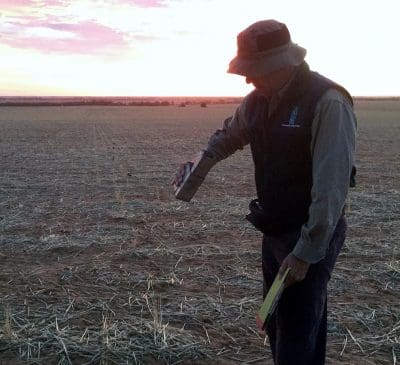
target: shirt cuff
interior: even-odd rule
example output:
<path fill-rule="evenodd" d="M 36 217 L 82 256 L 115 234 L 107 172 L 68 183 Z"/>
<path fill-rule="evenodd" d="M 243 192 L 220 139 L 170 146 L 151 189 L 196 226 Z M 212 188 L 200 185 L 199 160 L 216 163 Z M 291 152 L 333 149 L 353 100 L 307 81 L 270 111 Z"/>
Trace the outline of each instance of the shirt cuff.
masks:
<path fill-rule="evenodd" d="M 321 251 L 321 249 L 318 249 L 308 244 L 307 244 L 301 237 L 296 244 L 292 252 L 294 256 L 310 264 L 314 264 L 318 262 L 324 258 L 326 254 L 326 250 Z"/>

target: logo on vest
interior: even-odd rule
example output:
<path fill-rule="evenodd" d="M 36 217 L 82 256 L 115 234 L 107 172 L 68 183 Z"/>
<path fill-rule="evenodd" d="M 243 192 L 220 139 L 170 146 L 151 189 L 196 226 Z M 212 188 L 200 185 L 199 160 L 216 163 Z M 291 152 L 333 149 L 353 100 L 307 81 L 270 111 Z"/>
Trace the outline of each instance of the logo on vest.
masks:
<path fill-rule="evenodd" d="M 289 120 L 285 123 L 283 123 L 280 125 L 284 127 L 297 128 L 301 126 L 298 124 L 296 124 L 299 108 L 298 106 L 295 106 L 291 112 L 289 118 Z"/>

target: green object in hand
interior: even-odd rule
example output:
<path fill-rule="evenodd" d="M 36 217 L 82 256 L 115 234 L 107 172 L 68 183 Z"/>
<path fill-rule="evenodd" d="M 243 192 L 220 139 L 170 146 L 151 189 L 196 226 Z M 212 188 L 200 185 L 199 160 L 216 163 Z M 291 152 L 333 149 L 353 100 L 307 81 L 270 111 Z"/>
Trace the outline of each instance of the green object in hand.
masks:
<path fill-rule="evenodd" d="M 276 307 L 284 288 L 284 283 L 287 276 L 291 268 L 287 268 L 287 269 L 281 278 L 278 273 L 268 292 L 258 312 L 256 319 L 256 324 L 260 330 L 264 330 L 267 323 L 269 319 L 273 313 Z"/>

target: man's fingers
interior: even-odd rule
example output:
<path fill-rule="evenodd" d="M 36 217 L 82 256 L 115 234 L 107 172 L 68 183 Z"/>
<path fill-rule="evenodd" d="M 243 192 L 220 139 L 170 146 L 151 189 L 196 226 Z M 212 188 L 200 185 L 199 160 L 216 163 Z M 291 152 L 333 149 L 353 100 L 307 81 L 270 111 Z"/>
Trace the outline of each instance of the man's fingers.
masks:
<path fill-rule="evenodd" d="M 175 174 L 171 182 L 172 185 L 176 185 L 179 186 L 181 182 L 181 167 L 179 167 L 175 173 Z"/>
<path fill-rule="evenodd" d="M 298 282 L 303 281 L 308 271 L 310 264 L 306 262 L 299 259 L 291 253 L 283 260 L 283 261 L 279 271 L 280 276 L 282 276 L 286 269 L 286 268 L 290 267 L 290 271 L 287 278 L 288 282 Z"/>
<path fill-rule="evenodd" d="M 296 283 L 298 283 L 304 280 L 305 276 L 303 273 L 291 268 L 289 272 L 285 281 L 285 287 L 288 287 Z"/>
<path fill-rule="evenodd" d="M 177 171 L 173 177 L 171 181 L 171 185 L 174 185 L 179 186 L 181 183 L 181 173 L 180 175 L 179 170 L 177 170 Z"/>
<path fill-rule="evenodd" d="M 183 182 L 185 174 L 185 168 L 186 164 L 181 164 L 176 174 L 176 179 L 178 187 Z"/>
<path fill-rule="evenodd" d="M 176 185 L 178 188 L 182 183 L 183 181 L 185 176 L 186 170 L 187 165 L 191 166 L 194 163 L 190 162 L 188 162 L 180 164 L 171 182 L 171 185 Z"/>
<path fill-rule="evenodd" d="M 284 287 L 286 288 L 296 283 L 298 281 L 295 281 L 292 277 L 288 275 L 288 276 L 285 281 L 284 283 Z"/>
<path fill-rule="evenodd" d="M 289 272 L 285 281 L 285 287 L 288 287 L 296 283 L 301 282 L 304 278 L 295 268 L 291 267 Z"/>

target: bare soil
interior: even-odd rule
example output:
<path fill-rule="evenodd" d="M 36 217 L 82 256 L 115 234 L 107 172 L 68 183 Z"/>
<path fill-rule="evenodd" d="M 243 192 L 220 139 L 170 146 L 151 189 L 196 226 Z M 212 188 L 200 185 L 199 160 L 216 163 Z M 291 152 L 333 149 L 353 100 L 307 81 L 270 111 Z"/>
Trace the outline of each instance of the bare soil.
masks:
<path fill-rule="evenodd" d="M 63 107 L 0 107 L 0 332 L 0 364 L 271 364 L 268 342 L 255 326 L 255 315 L 261 302 L 262 287 L 260 257 L 261 236 L 244 220 L 249 200 L 255 196 L 252 162 L 248 148 L 223 161 L 212 170 L 192 202 L 186 203 L 175 200 L 170 181 L 177 165 L 190 158 L 206 144 L 208 138 L 233 111 L 235 105 L 212 105 L 202 109 L 196 104 L 182 108 L 175 106 L 157 107 L 75 106 Z M 350 192 L 347 215 L 349 226 L 347 243 L 340 256 L 330 284 L 328 351 L 327 364 L 398 364 L 400 356 L 400 248 L 400 101 L 359 101 L 356 105 L 359 127 L 357 163 L 358 170 L 357 187 Z"/>

